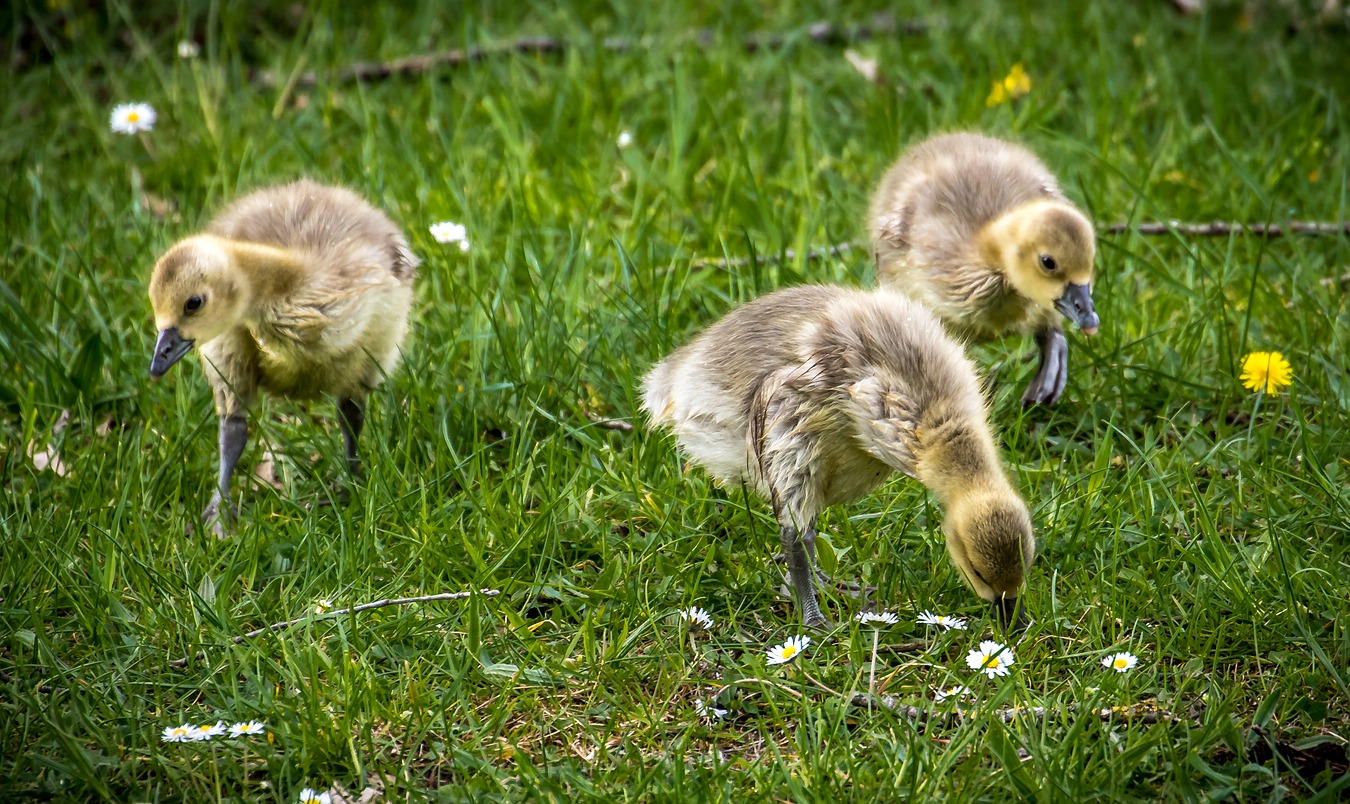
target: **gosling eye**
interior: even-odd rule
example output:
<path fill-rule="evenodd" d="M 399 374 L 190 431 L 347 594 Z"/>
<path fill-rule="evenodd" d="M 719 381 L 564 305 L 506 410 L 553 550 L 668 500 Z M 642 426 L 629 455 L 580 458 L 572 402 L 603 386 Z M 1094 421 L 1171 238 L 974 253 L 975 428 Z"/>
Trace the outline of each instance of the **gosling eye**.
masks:
<path fill-rule="evenodd" d="M 973 568 L 972 566 L 971 571 L 972 573 L 978 581 L 988 586 L 989 584 L 984 578 L 979 571 Z"/>
<path fill-rule="evenodd" d="M 204 298 L 200 295 L 191 295 L 185 302 L 183 308 L 185 313 L 190 315 L 197 312 L 204 304 Z"/>
<path fill-rule="evenodd" d="M 1051 256 L 1047 254 L 1042 254 L 1039 259 L 1041 267 L 1046 271 L 1050 273 L 1055 272 L 1058 268 L 1056 260 Z"/>

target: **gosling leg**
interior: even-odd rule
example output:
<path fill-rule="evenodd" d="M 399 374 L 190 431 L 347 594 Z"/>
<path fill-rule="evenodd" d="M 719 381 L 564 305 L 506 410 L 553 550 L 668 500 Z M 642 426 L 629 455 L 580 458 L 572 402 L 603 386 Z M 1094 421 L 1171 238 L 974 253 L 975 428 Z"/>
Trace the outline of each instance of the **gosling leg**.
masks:
<path fill-rule="evenodd" d="M 815 557 L 813 549 L 810 556 L 812 562 L 814 575 L 822 586 L 831 587 L 856 599 L 863 599 L 876 592 L 876 587 L 848 581 L 837 581 L 820 569 Z M 772 561 L 779 564 L 787 564 L 787 557 L 785 553 L 781 552 L 772 556 Z"/>
<path fill-rule="evenodd" d="M 219 459 L 218 485 L 202 516 L 203 521 L 210 524 L 212 532 L 218 537 L 224 537 L 233 527 L 237 518 L 235 509 L 229 498 L 229 486 L 236 465 L 246 445 L 248 437 L 247 417 L 240 415 L 229 415 L 220 418 L 219 431 Z"/>
<path fill-rule="evenodd" d="M 350 472 L 353 476 L 359 476 L 361 472 L 361 467 L 357 451 L 357 443 L 363 428 L 364 420 L 364 413 L 361 401 L 345 397 L 338 400 L 337 407 L 340 428 L 344 438 L 347 464 Z"/>
<path fill-rule="evenodd" d="M 798 530 L 794 523 L 784 522 L 780 526 L 780 539 L 787 561 L 789 576 L 797 598 L 804 626 L 812 628 L 827 628 L 828 623 L 819 607 L 814 586 L 815 570 L 813 561 L 808 551 L 807 544 L 814 545 L 814 523 L 809 524 L 804 532 Z"/>
<path fill-rule="evenodd" d="M 1058 401 L 1065 387 L 1067 378 L 1067 340 L 1062 329 L 1056 325 L 1042 328 L 1036 332 L 1034 337 L 1039 348 L 1040 356 L 1038 369 L 1023 395 L 1022 404 L 1024 408 L 1036 405 L 1053 405 Z"/>

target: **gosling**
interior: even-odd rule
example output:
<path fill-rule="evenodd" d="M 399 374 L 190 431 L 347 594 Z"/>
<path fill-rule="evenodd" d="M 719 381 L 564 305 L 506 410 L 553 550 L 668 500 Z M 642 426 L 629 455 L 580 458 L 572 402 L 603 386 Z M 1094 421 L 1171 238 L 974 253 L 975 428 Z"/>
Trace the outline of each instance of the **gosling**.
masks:
<path fill-rule="evenodd" d="M 947 510 L 943 528 L 950 557 L 975 591 L 989 603 L 1003 628 L 1024 626 L 1017 599 L 1036 550 L 1028 509 L 1003 472 L 974 367 L 926 307 L 887 289 L 868 291 L 807 285 L 779 291 L 740 307 L 653 367 L 643 381 L 643 406 L 653 427 L 669 427 L 688 456 L 723 484 L 745 484 L 771 500 L 792 584 L 805 626 L 825 627 L 813 581 L 826 578 L 815 563 L 816 520 L 823 508 L 861 498 L 899 470 L 926 486 Z"/>
<path fill-rule="evenodd" d="M 1064 197 L 1054 176 L 1038 158 L 1021 145 L 972 133 L 957 133 L 935 136 L 911 148 L 885 173 L 870 203 L 869 227 L 880 284 L 905 293 L 932 309 L 954 336 L 967 341 L 987 341 L 1032 331 L 1039 349 L 1039 367 L 1021 399 L 1023 406 L 1056 404 L 1067 385 L 1068 347 L 1059 316 L 1077 323 L 1083 334 L 1094 335 L 1099 325 L 1091 294 L 1095 253 L 1095 229 L 1079 209 Z"/>
<path fill-rule="evenodd" d="M 299 400 L 334 395 L 349 468 L 354 475 L 361 471 L 357 451 L 367 394 L 397 367 L 413 300 L 412 285 L 418 261 L 400 230 L 385 215 L 348 190 L 305 180 L 255 191 L 225 208 L 203 232 L 178 242 L 155 263 L 149 287 L 158 335 L 149 371 L 151 379 L 159 379 L 195 345 L 199 347 L 219 418 L 219 470 L 217 487 L 202 517 L 221 536 L 235 520 L 228 493 L 231 477 L 249 436 L 246 412 L 261 391 Z"/>

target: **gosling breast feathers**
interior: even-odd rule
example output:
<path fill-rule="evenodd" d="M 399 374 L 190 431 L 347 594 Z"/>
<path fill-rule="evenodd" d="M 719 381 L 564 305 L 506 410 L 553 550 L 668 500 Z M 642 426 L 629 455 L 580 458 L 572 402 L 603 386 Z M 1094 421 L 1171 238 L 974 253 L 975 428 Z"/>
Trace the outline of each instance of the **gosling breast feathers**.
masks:
<path fill-rule="evenodd" d="M 1067 344 L 1059 317 L 1077 322 L 1084 334 L 1093 335 L 1100 324 L 1091 297 L 1096 235 L 1086 216 L 1063 195 L 1054 176 L 1037 157 L 1021 145 L 969 132 L 935 136 L 909 149 L 884 175 L 870 203 L 869 226 L 880 284 L 902 291 L 932 309 L 956 337 L 971 340 L 992 340 L 1016 333 L 1034 332 L 1040 351 L 1040 367 L 1022 398 L 1023 405 L 1054 404 L 1061 397 L 1067 378 Z"/>
<path fill-rule="evenodd" d="M 897 292 L 806 286 L 779 291 L 740 307 L 653 367 L 643 381 L 644 406 L 653 427 L 669 427 L 686 454 L 724 484 L 745 483 L 771 500 L 804 624 L 817 626 L 825 623 L 814 592 L 816 516 L 826 507 L 862 497 L 897 470 L 923 482 L 946 508 L 944 531 L 949 553 L 965 578 L 1008 626 L 1017 616 L 1017 597 L 1035 553 L 1029 512 L 1002 469 L 973 366 L 929 310 Z"/>
<path fill-rule="evenodd" d="M 150 366 L 151 378 L 160 378 L 195 345 L 199 348 L 220 419 L 220 468 L 217 488 L 203 516 L 221 533 L 221 517 L 229 518 L 229 480 L 247 439 L 246 410 L 261 390 L 295 400 L 335 395 L 350 470 L 359 470 L 356 445 L 363 424 L 365 396 L 396 368 L 406 332 L 417 260 L 399 229 L 388 218 L 351 191 L 303 180 L 253 192 L 225 208 L 202 232 L 172 246 L 155 264 L 148 289 L 159 334 Z"/>

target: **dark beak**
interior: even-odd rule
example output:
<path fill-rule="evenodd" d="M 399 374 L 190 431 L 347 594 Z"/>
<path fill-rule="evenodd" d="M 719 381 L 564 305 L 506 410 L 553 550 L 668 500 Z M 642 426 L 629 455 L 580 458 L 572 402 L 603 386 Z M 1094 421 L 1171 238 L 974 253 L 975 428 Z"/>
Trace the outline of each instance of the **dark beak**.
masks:
<path fill-rule="evenodd" d="M 185 355 L 195 345 L 193 340 L 183 338 L 177 327 L 171 327 L 160 331 L 153 355 L 149 373 L 152 379 L 158 379 L 166 373 L 170 367 Z"/>
<path fill-rule="evenodd" d="M 1003 631 L 1016 634 L 1026 630 L 1032 623 L 1018 597 L 1004 597 L 991 603 L 992 611 Z"/>
<path fill-rule="evenodd" d="M 1099 318 L 1095 312 L 1092 300 L 1090 286 L 1081 284 L 1068 284 L 1064 293 L 1055 303 L 1055 308 L 1071 321 L 1077 322 L 1083 334 L 1092 335 L 1097 332 L 1099 325 Z"/>

